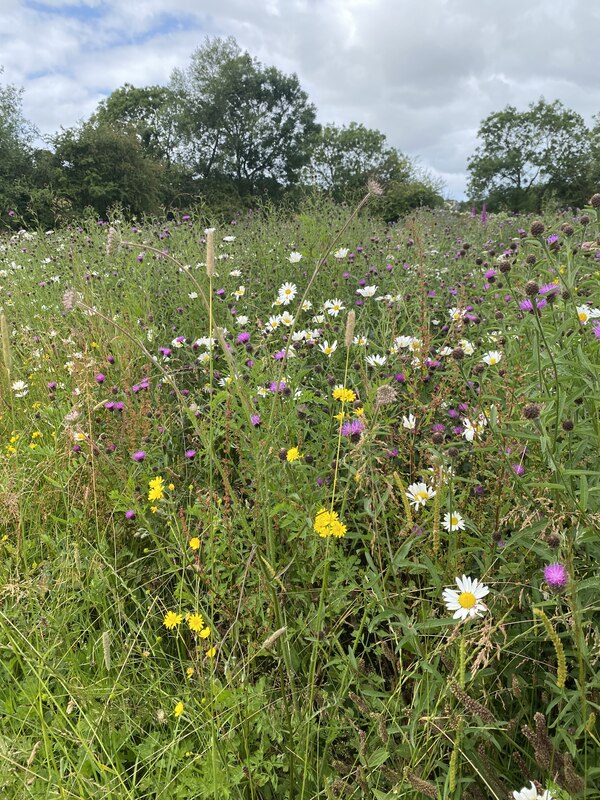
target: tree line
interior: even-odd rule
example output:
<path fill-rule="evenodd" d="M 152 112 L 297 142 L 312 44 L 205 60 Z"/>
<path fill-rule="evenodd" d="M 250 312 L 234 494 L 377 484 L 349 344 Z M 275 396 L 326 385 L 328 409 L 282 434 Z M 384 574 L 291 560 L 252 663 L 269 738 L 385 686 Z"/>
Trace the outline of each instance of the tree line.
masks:
<path fill-rule="evenodd" d="M 441 185 L 407 157 L 388 144 L 384 134 L 354 121 L 346 126 L 317 124 L 316 110 L 295 75 L 286 75 L 274 67 L 261 64 L 231 38 L 208 38 L 192 55 L 188 67 L 174 70 L 167 85 L 140 87 L 126 84 L 101 101 L 90 118 L 47 139 L 45 147 L 35 146 L 40 139 L 33 125 L 24 118 L 21 109 L 22 91 L 12 86 L 0 86 L 0 209 L 17 223 L 56 227 L 89 212 L 104 217 L 111 207 L 119 206 L 134 215 L 205 205 L 213 213 L 231 214 L 235 210 L 254 205 L 260 197 L 293 203 L 307 192 L 327 193 L 336 201 L 353 202 L 365 189 L 368 178 L 385 183 L 387 193 L 378 200 L 378 212 L 393 221 L 414 207 L 441 205 Z"/>

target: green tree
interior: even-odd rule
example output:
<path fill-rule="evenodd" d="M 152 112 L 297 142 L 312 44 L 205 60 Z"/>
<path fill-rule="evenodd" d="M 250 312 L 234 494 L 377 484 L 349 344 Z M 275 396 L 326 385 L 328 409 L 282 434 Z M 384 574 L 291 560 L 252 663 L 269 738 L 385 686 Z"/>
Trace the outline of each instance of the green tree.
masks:
<path fill-rule="evenodd" d="M 32 166 L 32 142 L 36 134 L 35 128 L 24 118 L 21 108 L 23 90 L 10 85 L 0 86 L 0 212 L 3 216 L 2 224 L 7 220 L 6 213 L 10 210 L 16 210 L 20 219 L 27 203 L 29 177 Z M 4 71 L 0 67 L 0 74 Z"/>
<path fill-rule="evenodd" d="M 409 159 L 402 155 L 394 148 L 387 146 L 386 136 L 377 130 L 368 128 L 353 121 L 347 126 L 328 125 L 323 128 L 314 148 L 310 164 L 305 170 L 305 181 L 329 192 L 336 201 L 353 201 L 358 194 L 365 191 L 368 179 L 375 179 L 385 185 L 393 181 L 403 182 L 410 180 L 412 173 L 412 165 Z"/>
<path fill-rule="evenodd" d="M 470 177 L 468 190 L 471 198 L 478 202 L 486 201 L 489 207 L 516 210 L 539 210 L 543 197 L 553 195 L 556 201 L 564 205 L 582 205 L 588 190 L 591 153 L 590 134 L 581 116 L 558 101 L 549 103 L 542 99 L 520 112 L 513 105 L 491 114 L 481 122 L 478 134 L 481 143 L 467 164 Z"/>
<path fill-rule="evenodd" d="M 102 217 L 112 205 L 119 204 L 134 214 L 157 211 L 162 203 L 160 195 L 162 168 L 160 164 L 147 156 L 139 139 L 132 129 L 119 130 L 108 125 L 99 125 L 88 122 L 77 128 L 67 130 L 55 137 L 56 158 L 61 166 L 60 188 L 63 195 L 70 199 L 75 209 L 93 208 Z"/>
<path fill-rule="evenodd" d="M 181 156 L 200 178 L 207 179 L 224 176 L 234 181 L 239 191 L 254 193 L 259 188 L 273 188 L 292 185 L 298 180 L 301 168 L 309 161 L 312 142 L 319 129 L 315 121 L 316 111 L 301 88 L 296 75 L 286 76 L 274 67 L 265 67 L 246 52 L 242 52 L 233 38 L 223 39 L 209 39 L 192 54 L 190 65 L 184 70 L 175 70 L 169 86 L 179 98 L 178 126 L 180 134 Z"/>

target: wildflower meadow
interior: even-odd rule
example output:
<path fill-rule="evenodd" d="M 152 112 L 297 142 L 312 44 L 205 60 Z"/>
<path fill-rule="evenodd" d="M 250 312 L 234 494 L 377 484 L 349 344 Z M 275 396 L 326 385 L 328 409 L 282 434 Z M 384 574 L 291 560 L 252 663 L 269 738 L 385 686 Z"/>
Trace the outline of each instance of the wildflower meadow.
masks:
<path fill-rule="evenodd" d="M 7 232 L 0 237 L 0 797 L 14 798 L 282 800 L 427 798 L 478 800 L 600 798 L 600 194 L 581 213 L 530 217 L 423 210 L 390 227 L 368 213 L 374 185 L 356 209 L 310 199 L 297 211 L 263 207 L 223 223 L 193 212 L 130 222 L 119 211 L 60 230 Z"/>

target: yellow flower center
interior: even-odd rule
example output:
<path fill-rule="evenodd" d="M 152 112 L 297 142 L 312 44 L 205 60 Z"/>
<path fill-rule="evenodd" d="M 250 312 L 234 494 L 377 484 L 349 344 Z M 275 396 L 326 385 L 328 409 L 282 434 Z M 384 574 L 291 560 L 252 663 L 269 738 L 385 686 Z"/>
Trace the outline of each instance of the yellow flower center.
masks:
<path fill-rule="evenodd" d="M 458 601 L 459 605 L 463 608 L 469 609 L 475 606 L 477 601 L 475 595 L 470 592 L 463 592 L 458 596 Z"/>
<path fill-rule="evenodd" d="M 588 314 L 585 312 L 580 312 L 578 315 L 580 321 L 582 322 L 586 322 L 588 318 Z"/>
<path fill-rule="evenodd" d="M 456 516 L 452 516 L 451 519 L 451 526 L 453 527 L 458 526 L 459 522 L 458 518 Z"/>

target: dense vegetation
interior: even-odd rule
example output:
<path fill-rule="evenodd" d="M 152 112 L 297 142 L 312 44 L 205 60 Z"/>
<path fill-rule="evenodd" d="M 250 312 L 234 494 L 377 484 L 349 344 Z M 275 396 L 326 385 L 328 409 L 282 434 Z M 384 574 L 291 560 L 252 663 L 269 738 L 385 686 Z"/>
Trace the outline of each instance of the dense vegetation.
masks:
<path fill-rule="evenodd" d="M 358 213 L 319 200 L 291 214 L 276 210 L 241 215 L 215 232 L 204 230 L 214 221 L 185 213 L 168 223 L 87 220 L 55 233 L 9 232 L 0 245 L 1 339 L 0 792 L 14 798 L 231 798 L 238 800 L 426 797 L 505 800 L 535 780 L 527 797 L 600 798 L 599 686 L 600 360 L 600 195 L 582 215 L 540 219 L 430 212 L 388 228 L 368 214 L 370 195 Z"/>

